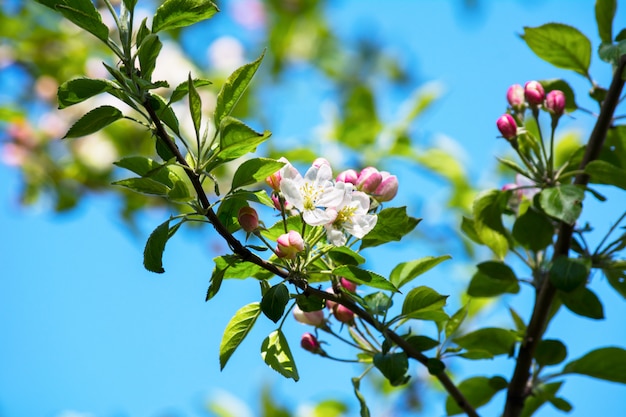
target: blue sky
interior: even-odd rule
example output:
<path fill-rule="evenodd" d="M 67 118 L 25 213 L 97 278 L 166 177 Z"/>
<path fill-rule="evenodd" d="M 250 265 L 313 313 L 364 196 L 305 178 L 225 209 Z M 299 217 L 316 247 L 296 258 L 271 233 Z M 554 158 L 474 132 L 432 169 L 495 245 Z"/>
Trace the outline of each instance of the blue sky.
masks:
<path fill-rule="evenodd" d="M 217 300 L 203 302 L 212 266 L 212 246 L 218 244 L 209 230 L 185 231 L 168 243 L 165 259 L 166 274 L 156 275 L 144 270 L 141 262 L 144 242 L 150 230 L 166 218 L 167 212 L 152 212 L 141 220 L 142 236 L 132 235 L 116 217 L 117 201 L 105 196 L 91 196 L 70 214 L 54 215 L 40 207 L 18 207 L 19 171 L 0 164 L 0 259 L 3 265 L 0 286 L 0 417 L 44 416 L 57 417 L 70 410 L 100 417 L 137 416 L 198 416 L 207 399 L 229 392 L 255 409 L 261 384 L 269 384 L 280 400 L 291 406 L 333 397 L 347 401 L 358 415 L 349 377 L 360 374 L 360 368 L 327 362 L 297 348 L 299 335 L 308 329 L 294 322 L 286 324 L 301 376 L 299 383 L 283 379 L 264 365 L 259 354 L 260 343 L 275 327 L 267 320 L 260 321 L 223 372 L 219 372 L 218 351 L 221 335 L 228 320 L 239 307 L 258 298 L 257 284 L 251 281 L 226 282 Z M 505 109 L 505 93 L 508 85 L 534 79 L 564 78 L 579 92 L 589 89 L 582 77 L 555 68 L 535 57 L 518 37 L 523 27 L 558 21 L 578 27 L 597 44 L 592 1 L 481 2 L 479 13 L 469 17 L 460 12 L 456 1 L 386 2 L 367 1 L 336 1 L 327 11 L 336 33 L 346 39 L 369 31 L 406 62 L 419 80 L 440 82 L 445 91 L 442 99 L 417 127 L 425 141 L 439 142 L 443 136 L 451 138 L 462 148 L 470 174 L 483 186 L 501 186 L 489 177 L 497 156 L 507 152 L 505 141 L 496 139 L 495 121 Z M 565 312 L 550 326 L 549 337 L 568 339 L 569 361 L 598 346 L 626 345 L 626 305 L 597 274 L 590 287 L 604 300 L 606 320 L 597 323 Z M 272 141 L 303 134 L 321 123 L 319 93 L 310 79 L 292 78 L 288 89 L 274 93 L 278 104 L 287 97 L 298 106 L 278 105 Z M 617 416 L 625 413 L 626 387 L 583 377 L 568 378 L 560 394 L 574 403 L 573 416 L 603 415 Z M 419 207 L 430 208 L 443 198 L 442 182 L 400 166 L 401 187 L 397 205 L 419 202 Z M 422 282 L 446 294 L 465 286 L 472 270 L 464 269 L 462 257 L 429 273 Z M 392 253 L 399 262 L 436 254 L 424 242 L 398 244 L 372 261 L 372 268 L 384 274 L 394 266 L 382 260 Z M 605 230 L 626 204 L 624 197 L 602 204 L 587 199 L 590 218 L 599 230 Z M 457 368 L 460 374 L 477 371 L 510 375 L 510 361 L 482 361 Z M 588 134 L 593 120 L 579 112 L 565 122 L 567 127 Z M 593 56 L 592 74 L 600 83 L 608 84 L 609 70 Z M 519 300 L 509 300 L 527 318 L 531 295 L 524 292 Z M 427 406 L 424 416 L 443 416 L 442 401 L 436 400 Z M 497 309 L 484 319 L 501 326 L 511 324 Z M 392 97 L 380 110 L 391 119 L 400 97 Z M 504 399 L 501 394 L 483 415 L 496 415 Z M 563 415 L 547 406 L 539 416 Z M 624 4 L 615 22 L 626 22 Z M 591 107 L 582 93 L 576 101 Z M 373 403 L 373 410 L 381 411 L 385 405 Z M 426 213 L 412 209 L 415 216 L 426 217 Z"/>

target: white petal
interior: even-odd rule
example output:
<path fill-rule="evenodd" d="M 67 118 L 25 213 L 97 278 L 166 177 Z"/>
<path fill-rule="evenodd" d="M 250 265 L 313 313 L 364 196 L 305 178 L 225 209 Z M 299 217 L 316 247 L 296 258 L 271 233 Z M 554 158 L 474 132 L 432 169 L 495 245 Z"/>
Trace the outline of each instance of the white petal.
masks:
<path fill-rule="evenodd" d="M 345 235 L 341 230 L 335 229 L 335 228 L 331 226 L 327 226 L 326 229 L 327 234 L 327 238 L 330 242 L 331 243 L 336 246 L 342 246 L 346 244 L 347 239 Z"/>
<path fill-rule="evenodd" d="M 300 192 L 300 188 L 296 182 L 291 179 L 283 178 L 280 184 L 280 188 L 286 200 L 301 211 L 304 209 L 304 205 L 302 196 Z"/>
<path fill-rule="evenodd" d="M 336 211 L 334 217 L 332 212 L 327 212 L 318 208 L 316 208 L 312 210 L 307 210 L 303 212 L 303 218 L 305 222 L 309 225 L 314 226 L 319 226 L 324 225 L 330 223 L 334 221 L 336 216 Z"/>
<path fill-rule="evenodd" d="M 366 214 L 361 216 L 353 216 L 350 222 L 346 222 L 343 226 L 346 231 L 352 235 L 360 239 L 362 238 L 374 228 L 377 222 L 377 216 L 373 215 Z"/>

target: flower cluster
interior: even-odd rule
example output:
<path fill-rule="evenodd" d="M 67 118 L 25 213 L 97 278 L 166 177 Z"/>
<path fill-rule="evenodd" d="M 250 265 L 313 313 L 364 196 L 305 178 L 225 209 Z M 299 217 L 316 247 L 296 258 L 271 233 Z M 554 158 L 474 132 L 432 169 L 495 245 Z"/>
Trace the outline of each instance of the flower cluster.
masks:
<path fill-rule="evenodd" d="M 523 87 L 519 84 L 512 85 L 507 89 L 506 97 L 510 108 L 508 112 L 499 117 L 496 122 L 497 127 L 502 136 L 508 140 L 514 140 L 519 134 L 518 128 L 523 125 L 524 112 L 528 108 L 536 112 L 542 107 L 552 115 L 554 124 L 563 115 L 566 105 L 566 98 L 564 93 L 559 90 L 554 90 L 550 91 L 546 94 L 544 88 L 540 82 L 536 81 L 528 81 Z"/>

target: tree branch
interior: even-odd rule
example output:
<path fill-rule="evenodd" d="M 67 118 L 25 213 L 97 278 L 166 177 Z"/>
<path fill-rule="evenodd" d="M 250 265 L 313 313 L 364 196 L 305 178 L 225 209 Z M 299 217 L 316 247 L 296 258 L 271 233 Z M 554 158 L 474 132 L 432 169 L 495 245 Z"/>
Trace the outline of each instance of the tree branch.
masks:
<path fill-rule="evenodd" d="M 519 350 L 516 366 L 509 385 L 504 413 L 504 417 L 518 417 L 522 412 L 525 400 L 531 393 L 532 388 L 529 384 L 530 368 L 536 347 L 543 335 L 548 323 L 549 313 L 556 294 L 556 289 L 546 277 L 537 294 L 533 312 L 523 341 Z M 583 171 L 588 163 L 598 158 L 608 131 L 611 126 L 614 114 L 624 83 L 622 75 L 626 66 L 626 55 L 622 55 L 614 73 L 613 78 L 605 99 L 602 104 L 599 116 L 589 138 L 584 156 L 578 168 Z M 553 259 L 562 256 L 568 256 L 574 229 L 572 225 L 561 222 L 558 236 L 554 250 Z M 583 173 L 576 176 L 573 184 L 583 186 L 588 184 L 589 176 Z"/>

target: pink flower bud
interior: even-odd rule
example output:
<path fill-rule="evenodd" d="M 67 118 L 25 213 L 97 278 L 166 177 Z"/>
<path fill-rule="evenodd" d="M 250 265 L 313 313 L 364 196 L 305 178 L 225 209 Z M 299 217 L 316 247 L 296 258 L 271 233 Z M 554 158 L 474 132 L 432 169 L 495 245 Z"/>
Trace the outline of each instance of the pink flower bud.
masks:
<path fill-rule="evenodd" d="M 514 84 L 509 87 L 506 94 L 507 100 L 510 106 L 515 109 L 521 109 L 525 103 L 525 92 L 523 87 L 519 84 Z"/>
<path fill-rule="evenodd" d="M 339 322 L 349 324 L 353 322 L 354 317 L 354 313 L 346 307 L 337 303 L 333 308 L 333 313 L 335 317 Z"/>
<path fill-rule="evenodd" d="M 245 206 L 240 209 L 238 213 L 238 221 L 243 230 L 247 232 L 252 232 L 256 230 L 259 226 L 259 220 L 258 215 L 255 209 L 249 206 Z"/>
<path fill-rule="evenodd" d="M 565 94 L 559 90 L 552 90 L 546 95 L 545 104 L 546 109 L 556 116 L 561 116 L 563 113 L 565 108 L 566 102 Z"/>
<path fill-rule="evenodd" d="M 347 290 L 351 292 L 355 292 L 356 290 L 357 284 L 350 281 L 343 277 L 341 277 L 340 280 L 340 285 Z"/>
<path fill-rule="evenodd" d="M 275 191 L 280 191 L 280 183 L 282 179 L 282 176 L 280 170 L 279 170 L 266 178 L 265 180 L 268 185 Z"/>
<path fill-rule="evenodd" d="M 313 161 L 312 166 L 316 168 L 320 168 L 322 165 L 326 165 L 330 166 L 330 164 L 328 160 L 324 158 L 320 157 L 321 158 L 317 158 Z"/>
<path fill-rule="evenodd" d="M 537 106 L 542 104 L 545 97 L 544 87 L 537 81 L 530 81 L 525 84 L 524 89 L 524 93 L 526 99 L 530 105 Z"/>
<path fill-rule="evenodd" d="M 273 201 L 274 207 L 278 210 L 282 210 L 284 207 L 284 210 L 288 212 L 293 209 L 293 205 L 291 204 L 287 201 L 283 201 L 283 207 L 281 207 L 280 199 L 278 195 L 274 193 L 273 193 L 271 197 L 272 203 Z"/>
<path fill-rule="evenodd" d="M 348 169 L 340 173 L 336 178 L 336 182 L 341 182 L 355 184 L 357 183 L 358 175 L 356 171 L 352 169 Z"/>
<path fill-rule="evenodd" d="M 306 312 L 300 309 L 298 305 L 296 305 L 293 310 L 294 317 L 297 321 L 301 323 L 318 327 L 325 323 L 325 319 L 323 311 L 319 310 L 310 312 Z"/>
<path fill-rule="evenodd" d="M 337 303 L 331 300 L 326 299 L 326 306 L 329 310 L 333 310 L 334 307 Z M 332 287 L 330 287 L 325 290 L 326 292 L 331 294 L 335 294 L 335 293 Z"/>
<path fill-rule="evenodd" d="M 369 194 L 373 194 L 382 181 L 382 177 L 380 172 L 376 168 L 372 167 L 368 167 L 363 169 L 360 173 L 356 183 L 357 189 Z"/>
<path fill-rule="evenodd" d="M 276 251 L 278 256 L 282 258 L 293 259 L 296 257 L 297 253 L 304 251 L 304 242 L 301 236 L 298 232 L 292 230 L 285 234 L 282 234 L 277 240 L 277 247 Z"/>
<path fill-rule="evenodd" d="M 318 353 L 322 352 L 321 346 L 319 342 L 313 334 L 309 333 L 304 333 L 301 339 L 301 347 L 306 350 L 313 353 Z"/>
<path fill-rule="evenodd" d="M 396 176 L 389 173 L 389 172 L 384 171 L 380 172 L 382 178 L 381 182 L 374 192 L 374 197 L 377 201 L 382 202 L 390 201 L 396 196 L 398 189 L 398 180 Z"/>
<path fill-rule="evenodd" d="M 498 130 L 499 130 L 503 137 L 510 140 L 517 136 L 517 125 L 514 118 L 510 114 L 506 113 L 501 116 L 496 122 Z"/>

